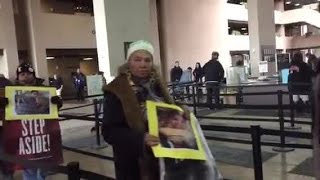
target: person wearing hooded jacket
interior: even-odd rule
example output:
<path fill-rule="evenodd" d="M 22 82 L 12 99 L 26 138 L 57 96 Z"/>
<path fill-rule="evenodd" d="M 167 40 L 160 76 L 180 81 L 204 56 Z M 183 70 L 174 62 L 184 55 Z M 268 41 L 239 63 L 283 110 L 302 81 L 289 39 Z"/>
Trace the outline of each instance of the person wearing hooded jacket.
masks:
<path fill-rule="evenodd" d="M 44 86 L 43 83 L 43 79 L 38 78 L 35 76 L 35 72 L 32 66 L 28 63 L 22 63 L 17 67 L 16 74 L 17 76 L 16 81 L 14 85 L 17 86 Z M 31 168 L 25 167 L 25 168 L 22 174 L 23 178 L 23 180 L 44 180 L 47 174 L 45 171 L 40 168 Z M 58 96 L 54 96 L 50 99 L 52 103 L 57 104 L 58 108 L 62 108 L 62 101 Z M 0 103 L 1 107 L 3 110 L 8 103 L 8 99 L 4 97 L 0 98 Z M 1 114 L 0 116 L 4 117 L 4 114 Z"/>
<path fill-rule="evenodd" d="M 312 77 L 313 73 L 311 68 L 308 64 L 303 61 L 303 57 L 302 53 L 295 53 L 293 57 L 289 67 L 288 84 L 289 91 L 292 95 L 292 96 L 294 103 L 299 104 L 306 103 L 304 104 L 309 104 L 309 96 L 312 88 L 311 83 L 312 85 Z M 301 108 L 297 108 L 298 112 L 300 112 L 304 109 Z"/>

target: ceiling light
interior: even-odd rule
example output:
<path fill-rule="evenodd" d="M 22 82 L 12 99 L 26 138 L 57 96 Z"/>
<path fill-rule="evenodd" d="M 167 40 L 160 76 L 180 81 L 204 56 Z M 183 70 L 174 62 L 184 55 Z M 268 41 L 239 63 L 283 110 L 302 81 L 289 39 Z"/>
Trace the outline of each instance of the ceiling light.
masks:
<path fill-rule="evenodd" d="M 240 29 L 242 30 L 246 30 L 248 29 L 244 27 L 242 28 Z"/>
<path fill-rule="evenodd" d="M 287 1 L 286 4 L 288 5 L 292 3 L 291 1 Z"/>
<path fill-rule="evenodd" d="M 83 58 L 84 61 L 94 60 L 92 59 L 94 58 L 86 57 L 88 58 Z"/>
<path fill-rule="evenodd" d="M 46 60 L 51 60 L 55 59 L 55 57 L 46 57 Z"/>
<path fill-rule="evenodd" d="M 296 3 L 295 6 L 300 6 L 300 4 L 298 3 Z"/>

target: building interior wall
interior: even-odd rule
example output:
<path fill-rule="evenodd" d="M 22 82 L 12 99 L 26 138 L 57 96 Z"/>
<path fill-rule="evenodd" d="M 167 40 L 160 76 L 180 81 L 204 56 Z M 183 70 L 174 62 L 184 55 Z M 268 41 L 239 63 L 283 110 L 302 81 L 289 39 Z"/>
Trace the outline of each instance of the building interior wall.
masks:
<path fill-rule="evenodd" d="M 184 70 L 188 67 L 194 67 L 196 62 L 200 62 L 202 65 L 208 61 L 211 57 L 211 53 L 217 50 L 220 54 L 220 61 L 225 68 L 231 66 L 231 59 L 227 45 L 227 40 L 225 39 L 228 35 L 228 23 L 227 16 L 223 10 L 226 3 L 222 1 L 203 0 L 201 1 L 193 0 L 189 1 L 179 0 L 162 0 L 160 8 L 161 8 L 162 38 L 161 40 L 163 44 L 164 58 L 166 62 L 165 73 L 169 74 L 170 70 L 173 66 L 176 60 L 180 61 L 180 65 Z"/>
<path fill-rule="evenodd" d="M 119 66 L 126 62 L 124 50 L 125 42 L 131 42 L 142 39 L 146 40 L 151 41 L 150 18 L 150 7 L 149 0 L 141 0 L 137 1 L 127 0 L 116 0 L 118 1 L 110 0 L 105 0 L 106 10 L 106 16 L 108 36 L 109 54 L 111 74 L 113 76 L 117 75 L 117 70 Z"/>

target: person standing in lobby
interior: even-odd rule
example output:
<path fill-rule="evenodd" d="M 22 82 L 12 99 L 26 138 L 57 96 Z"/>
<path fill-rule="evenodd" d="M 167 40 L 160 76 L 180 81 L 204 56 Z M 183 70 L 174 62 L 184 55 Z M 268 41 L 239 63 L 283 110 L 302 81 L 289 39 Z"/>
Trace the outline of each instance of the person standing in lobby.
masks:
<path fill-rule="evenodd" d="M 86 78 L 85 76 L 81 71 L 79 67 L 77 70 L 77 73 L 73 76 L 75 88 L 76 88 L 77 96 L 78 101 L 84 101 L 84 92 L 86 84 Z"/>
<path fill-rule="evenodd" d="M 61 77 L 57 77 L 59 76 L 56 74 L 54 74 L 52 81 L 49 83 L 56 88 L 57 96 L 61 96 L 62 95 L 63 85 L 63 81 Z"/>
<path fill-rule="evenodd" d="M 179 65 L 179 61 L 175 61 L 175 65 L 171 70 L 170 74 L 171 82 L 179 82 L 181 78 L 183 71 L 181 67 Z"/>
<path fill-rule="evenodd" d="M 311 68 L 308 64 L 303 61 L 303 57 L 302 53 L 295 53 L 293 57 L 290 65 L 288 79 L 288 84 L 289 92 L 292 94 L 293 102 L 299 105 L 305 104 L 309 104 L 309 96 L 311 91 L 312 75 L 313 73 Z M 298 105 L 297 111 L 299 112 L 303 112 L 303 108 L 299 106 Z"/>
<path fill-rule="evenodd" d="M 0 99 L 0 153 L 4 154 L 3 151 L 3 122 L 5 118 L 5 107 L 7 103 L 1 96 Z M 13 180 L 13 170 L 10 170 L 10 168 L 8 168 L 7 163 L 0 160 L 0 179 L 7 180 Z M 5 77 L 3 74 L 0 74 L 0 87 L 4 92 L 4 88 L 7 86 L 12 85 L 11 81 L 6 78 Z"/>
<path fill-rule="evenodd" d="M 203 81 L 202 79 L 204 74 L 203 72 L 203 68 L 202 68 L 200 63 L 198 62 L 197 61 L 195 68 L 193 72 L 194 79 L 196 83 L 198 86 L 202 86 Z M 202 91 L 201 87 L 199 88 L 200 87 L 195 88 L 197 89 L 197 94 L 198 100 L 201 96 L 202 97 L 203 92 Z"/>
<path fill-rule="evenodd" d="M 167 88 L 157 71 L 153 63 L 154 47 L 148 42 L 141 40 L 131 44 L 128 50 L 127 57 L 127 62 L 119 68 L 118 75 L 113 81 L 104 87 L 104 113 L 102 131 L 105 141 L 112 145 L 113 149 L 116 175 L 116 180 L 159 180 L 163 174 L 160 163 L 161 159 L 154 157 L 151 147 L 157 146 L 160 142 L 160 138 L 149 134 L 148 127 L 148 120 L 146 104 L 147 100 L 172 104 L 174 103 L 168 92 Z M 204 180 L 219 180 L 221 179 L 217 169 L 213 168 L 214 160 L 209 158 L 205 162 L 213 165 L 204 166 L 201 171 L 196 171 L 206 177 Z M 177 166 L 178 171 L 186 174 L 190 173 L 186 169 L 182 169 Z M 195 180 L 194 177 L 190 177 L 189 180 Z"/>
<path fill-rule="evenodd" d="M 214 52 L 213 51 L 211 60 L 205 64 L 203 68 L 204 72 L 206 86 L 207 92 L 207 103 L 211 110 L 212 108 L 213 110 L 212 103 L 212 96 L 214 96 L 215 104 L 218 105 L 219 105 L 220 101 L 220 84 L 224 77 L 224 71 L 223 67 L 219 61 L 218 62 L 219 54 L 218 52 Z"/>

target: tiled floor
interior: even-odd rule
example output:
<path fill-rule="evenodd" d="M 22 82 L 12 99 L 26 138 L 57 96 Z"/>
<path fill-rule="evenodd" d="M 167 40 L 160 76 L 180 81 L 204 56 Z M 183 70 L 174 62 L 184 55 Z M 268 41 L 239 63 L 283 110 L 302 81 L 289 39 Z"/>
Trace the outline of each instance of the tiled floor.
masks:
<path fill-rule="evenodd" d="M 287 153 L 277 153 L 272 150 L 272 147 L 263 146 L 261 151 L 265 152 L 276 153 L 275 155 L 263 163 L 263 167 L 264 179 L 269 180 L 313 180 L 313 177 L 294 174 L 290 173 L 294 168 L 308 158 L 312 156 L 312 151 L 307 149 L 295 149 L 295 151 Z M 114 171 L 113 162 L 111 161 L 74 152 L 66 150 L 64 151 L 65 164 L 69 162 L 76 161 L 80 162 L 81 169 L 82 169 L 100 174 L 114 177 Z M 70 144 L 70 140 L 75 143 L 77 139 L 93 136 L 90 131 L 90 128 L 95 124 L 92 122 L 77 120 L 69 120 L 60 122 L 64 144 Z M 235 180 L 254 180 L 254 169 L 218 161 L 217 163 L 219 169 L 225 178 Z M 214 121 L 205 119 L 201 119 L 201 123 L 206 124 L 213 124 L 233 126 L 249 127 L 251 125 L 259 125 L 264 128 L 279 129 L 279 123 L 238 121 L 232 121 L 218 120 Z M 85 147 L 80 147 L 79 149 L 92 152 L 101 155 L 112 156 L 112 152 L 110 146 L 103 149 L 95 149 L 94 145 L 94 141 Z M 251 145 L 213 141 L 209 141 L 209 144 L 213 146 L 222 146 L 247 150 L 251 150 Z M 226 111 L 222 111 L 209 114 L 212 116 L 231 116 L 238 111 L 236 110 L 230 110 Z M 85 113 L 89 113 L 93 112 L 93 107 L 80 108 L 82 109 L 71 110 L 64 112 L 66 115 L 69 111 L 74 114 L 78 112 Z M 220 135 L 232 137 L 250 138 L 250 136 L 240 136 L 236 134 L 220 133 L 211 133 L 214 135 Z M 64 175 L 57 174 L 49 177 L 48 179 L 56 180 L 63 180 L 68 178 Z M 302 132 L 310 132 L 310 126 L 302 126 Z M 263 140 L 273 140 L 278 141 L 278 137 L 267 137 Z M 79 106 L 77 104 L 65 104 L 65 107 Z M 294 140 L 296 142 L 309 143 L 309 140 L 298 141 Z M 258 113 L 256 117 L 262 117 Z M 20 179 L 17 173 L 17 179 Z M 307 121 L 307 119 L 301 119 Z"/>

